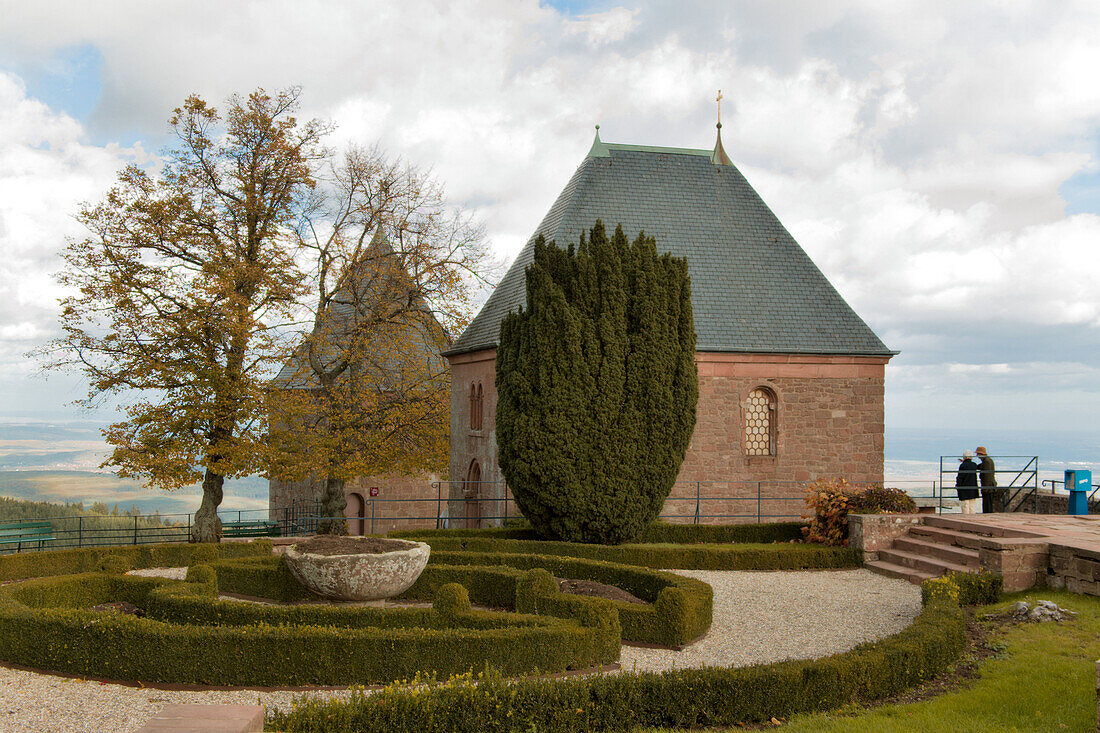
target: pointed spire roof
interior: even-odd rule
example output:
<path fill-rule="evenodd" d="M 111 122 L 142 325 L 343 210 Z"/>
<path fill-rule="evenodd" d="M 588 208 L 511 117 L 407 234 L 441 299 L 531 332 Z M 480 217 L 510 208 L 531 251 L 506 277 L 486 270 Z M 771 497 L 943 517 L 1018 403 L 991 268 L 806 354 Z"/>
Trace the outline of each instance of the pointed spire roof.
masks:
<path fill-rule="evenodd" d="M 533 243 L 539 233 L 563 246 L 574 242 L 600 218 L 610 230 L 620 223 L 631 239 L 641 231 L 656 238 L 658 249 L 688 260 L 698 351 L 891 356 L 895 353 L 886 347 L 837 292 L 726 155 L 719 139 L 714 151 L 627 145 L 602 142 L 597 133 L 593 146 L 483 308 L 446 354 L 450 355 L 496 347 L 502 317 L 525 304 L 525 269 L 533 261 Z"/>

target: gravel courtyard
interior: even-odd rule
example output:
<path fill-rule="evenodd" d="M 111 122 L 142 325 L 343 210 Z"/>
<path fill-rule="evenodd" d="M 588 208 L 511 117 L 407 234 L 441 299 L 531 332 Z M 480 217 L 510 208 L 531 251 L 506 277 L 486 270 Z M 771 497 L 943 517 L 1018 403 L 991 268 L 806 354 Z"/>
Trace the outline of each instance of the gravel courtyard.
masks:
<path fill-rule="evenodd" d="M 885 637 L 909 625 L 920 609 L 920 588 L 904 581 L 885 578 L 864 570 L 805 572 L 734 572 L 672 571 L 702 580 L 714 587 L 714 621 L 707 636 L 679 652 L 624 646 L 621 659 L 622 669 L 642 671 L 721 665 L 747 665 L 793 658 L 810 658 L 844 651 L 862 642 Z M 0 667 L 0 731 L 135 731 L 167 703 L 233 703 L 288 707 L 293 699 L 304 693 L 245 690 L 189 692 L 140 688 L 71 679 Z M 339 697 L 347 693 L 330 691 L 309 694 Z"/>

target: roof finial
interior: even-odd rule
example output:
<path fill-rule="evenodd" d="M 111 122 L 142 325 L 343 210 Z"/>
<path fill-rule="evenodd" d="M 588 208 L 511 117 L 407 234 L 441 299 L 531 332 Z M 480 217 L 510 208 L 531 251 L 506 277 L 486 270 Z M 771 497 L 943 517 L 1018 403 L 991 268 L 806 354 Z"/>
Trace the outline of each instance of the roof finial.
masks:
<path fill-rule="evenodd" d="M 610 153 L 606 144 L 601 141 L 599 134 L 600 124 L 595 124 L 595 137 L 591 147 L 586 157 L 609 157 Z"/>
<path fill-rule="evenodd" d="M 723 97 L 720 89 L 716 98 L 718 106 L 717 137 L 716 145 L 711 158 L 712 163 L 718 165 L 731 165 L 733 164 L 724 150 L 721 139 L 721 130 L 722 126 L 721 119 L 721 101 Z"/>

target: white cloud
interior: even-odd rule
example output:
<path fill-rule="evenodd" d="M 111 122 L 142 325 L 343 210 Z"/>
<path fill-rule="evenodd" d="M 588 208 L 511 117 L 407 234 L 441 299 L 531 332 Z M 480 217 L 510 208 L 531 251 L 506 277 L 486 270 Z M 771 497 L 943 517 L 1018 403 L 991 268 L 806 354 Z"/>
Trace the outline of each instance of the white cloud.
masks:
<path fill-rule="evenodd" d="M 163 133 L 168 111 L 194 90 L 217 102 L 230 92 L 301 83 L 308 112 L 337 122 L 336 144 L 375 142 L 436 173 L 455 199 L 478 210 L 499 253 L 511 258 L 530 234 L 582 158 L 598 121 L 605 141 L 708 148 L 713 143 L 714 93 L 723 89 L 724 143 L 732 158 L 853 306 L 892 344 L 918 355 L 936 338 L 912 330 L 959 322 L 1100 327 L 1100 259 L 1093 254 L 1100 237 L 1100 216 L 1066 216 L 1059 188 L 1069 177 L 1097 168 L 1096 138 L 1100 137 L 1100 88 L 1092 80 L 1100 61 L 1100 7 L 1094 3 L 837 3 L 635 4 L 571 18 L 531 0 L 438 0 L 420 4 L 323 2 L 226 4 L 213 1 L 155 5 L 132 0 L 104 8 L 78 3 L 9 3 L 0 32 L 0 62 L 32 67 L 67 45 L 92 43 L 103 57 L 104 97 L 86 127 L 27 98 L 15 76 L 0 75 L 0 279 L 0 321 L 9 329 L 47 329 L 54 296 L 48 278 L 63 238 L 77 232 L 70 216 L 79 200 L 96 198 L 132 151 L 88 144 L 85 128 L 102 137 L 138 129 L 150 140 Z M 1007 375 L 980 369 L 964 376 L 988 385 L 1020 369 L 1014 361 Z M 934 381 L 961 378 L 945 370 L 927 377 Z"/>

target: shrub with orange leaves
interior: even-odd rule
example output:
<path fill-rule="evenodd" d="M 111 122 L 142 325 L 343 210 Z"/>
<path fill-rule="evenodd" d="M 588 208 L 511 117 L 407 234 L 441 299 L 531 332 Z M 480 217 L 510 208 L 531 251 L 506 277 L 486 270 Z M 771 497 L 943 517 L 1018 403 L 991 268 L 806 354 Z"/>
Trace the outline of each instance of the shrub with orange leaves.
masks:
<path fill-rule="evenodd" d="M 904 491 L 878 486 L 860 486 L 849 484 L 845 479 L 819 479 L 810 486 L 806 499 L 807 505 L 814 510 L 814 516 L 809 525 L 801 529 L 807 541 L 834 546 L 848 546 L 848 516 L 849 512 L 864 513 L 875 513 L 894 512 L 910 513 L 918 511 L 915 503 Z"/>

